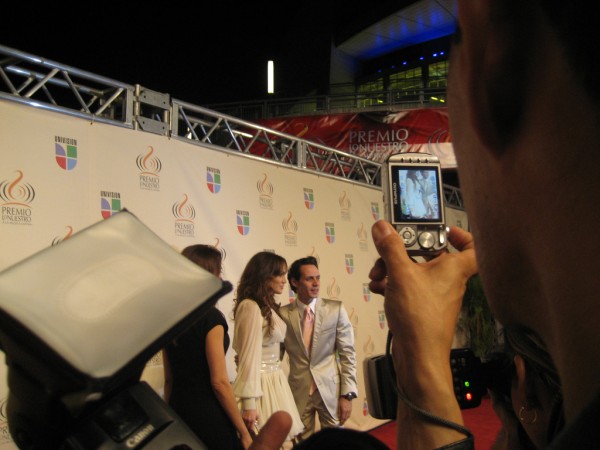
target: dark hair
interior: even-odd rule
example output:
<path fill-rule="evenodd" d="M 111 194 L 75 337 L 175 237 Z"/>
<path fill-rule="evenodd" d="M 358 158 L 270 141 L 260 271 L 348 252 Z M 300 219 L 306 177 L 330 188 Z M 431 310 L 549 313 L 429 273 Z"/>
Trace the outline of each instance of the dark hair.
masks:
<path fill-rule="evenodd" d="M 548 442 L 551 442 L 556 435 L 564 427 L 563 400 L 561 386 L 557 370 L 541 338 L 529 328 L 521 326 L 507 326 L 503 328 L 504 344 L 504 351 L 512 362 L 515 355 L 520 355 L 524 362 L 527 372 L 527 394 L 533 406 L 537 406 L 535 395 L 536 387 L 542 390 L 552 402 L 549 417 L 548 429 L 546 431 Z M 526 438 L 521 432 L 521 440 Z"/>
<path fill-rule="evenodd" d="M 301 275 L 300 268 L 305 265 L 313 265 L 318 268 L 318 263 L 316 258 L 312 256 L 301 258 L 293 262 L 289 268 L 287 277 L 290 286 L 293 291 L 296 292 L 296 289 L 291 282 L 291 280 L 299 280 Z"/>
<path fill-rule="evenodd" d="M 284 275 L 287 270 L 287 262 L 283 257 L 271 252 L 264 251 L 256 254 L 249 260 L 241 276 L 236 293 L 235 304 L 233 312 L 235 317 L 240 302 L 246 299 L 251 299 L 257 303 L 261 311 L 262 316 L 267 319 L 269 333 L 273 326 L 272 317 L 272 309 L 278 309 L 279 305 L 275 303 L 274 294 L 270 287 L 270 282 L 274 277 Z"/>
<path fill-rule="evenodd" d="M 216 276 L 220 276 L 222 269 L 222 253 L 214 247 L 209 245 L 199 244 L 191 245 L 183 249 L 181 253 L 182 255 L 199 266 Z"/>

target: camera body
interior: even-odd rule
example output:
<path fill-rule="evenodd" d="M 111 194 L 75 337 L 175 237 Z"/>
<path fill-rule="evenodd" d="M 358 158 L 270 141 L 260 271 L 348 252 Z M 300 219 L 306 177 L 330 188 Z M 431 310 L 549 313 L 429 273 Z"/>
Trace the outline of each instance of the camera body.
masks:
<path fill-rule="evenodd" d="M 382 174 L 382 183 L 386 218 L 396 229 L 403 240 L 409 255 L 414 256 L 437 255 L 447 247 L 447 233 L 445 219 L 444 198 L 442 186 L 440 161 L 436 156 L 424 153 L 401 153 L 392 155 L 386 160 Z"/>
<path fill-rule="evenodd" d="M 450 351 L 450 363 L 453 379 L 454 394 L 461 409 L 468 409 L 478 407 L 481 403 L 482 398 L 488 390 L 509 400 L 514 367 L 511 359 L 505 353 L 497 352 L 483 362 L 470 348 L 457 348 Z M 369 412 L 375 419 L 395 419 L 397 405 L 396 382 L 395 371 L 390 353 L 364 359 L 364 371 L 367 401 L 369 406 Z"/>

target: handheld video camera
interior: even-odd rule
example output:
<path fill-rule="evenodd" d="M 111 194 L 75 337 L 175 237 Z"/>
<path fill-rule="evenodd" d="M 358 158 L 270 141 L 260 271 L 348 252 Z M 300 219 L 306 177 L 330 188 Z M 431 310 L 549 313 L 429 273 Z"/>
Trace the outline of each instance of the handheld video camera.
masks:
<path fill-rule="evenodd" d="M 403 240 L 409 254 L 413 256 L 436 255 L 445 249 L 447 245 L 447 236 L 441 175 L 441 166 L 438 158 L 434 155 L 423 153 L 403 153 L 391 155 L 387 160 L 382 174 L 382 183 L 386 218 L 396 229 Z"/>
<path fill-rule="evenodd" d="M 476 356 L 472 350 L 468 348 L 451 349 L 450 358 L 450 363 L 453 379 L 454 394 L 461 409 L 468 409 L 478 407 L 481 403 L 482 398 L 488 390 L 501 395 L 509 400 L 513 367 L 512 361 L 506 354 L 498 352 L 494 353 L 485 361 Z M 396 378 L 391 355 L 388 353 L 364 359 L 364 373 L 367 399 L 370 414 L 376 419 L 395 419 L 397 406 Z"/>

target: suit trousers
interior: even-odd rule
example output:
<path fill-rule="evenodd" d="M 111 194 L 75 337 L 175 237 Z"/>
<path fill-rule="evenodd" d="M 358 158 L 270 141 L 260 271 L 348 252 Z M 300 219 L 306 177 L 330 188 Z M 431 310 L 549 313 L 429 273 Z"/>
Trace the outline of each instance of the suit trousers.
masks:
<path fill-rule="evenodd" d="M 315 432 L 316 415 L 318 415 L 321 428 L 330 428 L 339 426 L 339 418 L 331 416 L 317 388 L 311 396 L 310 395 L 304 411 L 301 412 L 301 419 L 305 427 L 305 428 L 298 440 L 301 441 L 306 439 Z"/>

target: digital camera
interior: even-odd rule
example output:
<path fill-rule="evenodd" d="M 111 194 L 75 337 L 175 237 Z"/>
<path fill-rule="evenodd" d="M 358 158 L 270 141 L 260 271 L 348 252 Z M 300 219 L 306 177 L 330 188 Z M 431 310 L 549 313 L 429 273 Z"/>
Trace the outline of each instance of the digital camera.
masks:
<path fill-rule="evenodd" d="M 386 161 L 382 175 L 382 184 L 386 218 L 396 229 L 403 240 L 409 255 L 420 256 L 440 254 L 447 246 L 447 230 L 445 221 L 444 197 L 442 187 L 440 160 L 434 155 L 423 153 L 401 153 L 392 155 Z"/>

